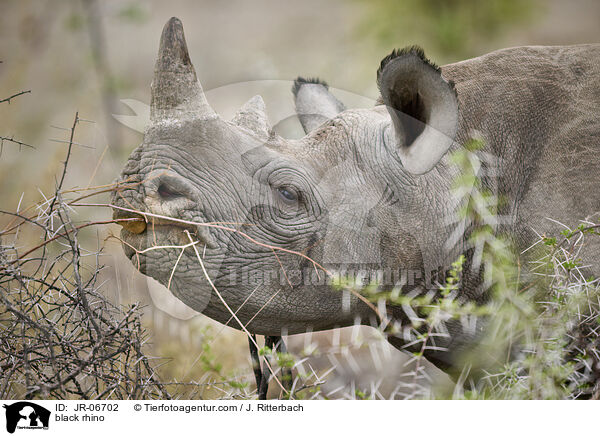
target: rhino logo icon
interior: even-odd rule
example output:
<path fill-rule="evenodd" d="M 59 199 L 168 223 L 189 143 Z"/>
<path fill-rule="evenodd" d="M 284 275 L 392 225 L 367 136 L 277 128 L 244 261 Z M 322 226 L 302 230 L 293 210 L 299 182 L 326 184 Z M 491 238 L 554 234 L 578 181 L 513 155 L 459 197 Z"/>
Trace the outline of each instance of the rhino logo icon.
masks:
<path fill-rule="evenodd" d="M 31 402 L 22 401 L 7 405 L 2 405 L 6 410 L 6 428 L 9 433 L 14 433 L 17 427 L 27 429 L 48 429 L 50 416 L 51 412 L 43 407 Z"/>

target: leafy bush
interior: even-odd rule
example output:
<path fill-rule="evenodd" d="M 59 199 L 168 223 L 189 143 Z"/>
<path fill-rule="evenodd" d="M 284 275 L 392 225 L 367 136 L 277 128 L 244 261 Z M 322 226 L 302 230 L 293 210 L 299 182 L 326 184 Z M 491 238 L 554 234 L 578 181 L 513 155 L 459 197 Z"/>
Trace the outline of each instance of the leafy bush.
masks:
<path fill-rule="evenodd" d="M 540 399 L 600 398 L 600 280 L 587 276 L 578 254 L 587 238 L 598 237 L 600 225 L 588 223 L 573 229 L 565 229 L 559 237 L 542 237 L 523 257 L 516 252 L 509 239 L 498 231 L 499 221 L 497 215 L 499 200 L 483 186 L 478 176 L 481 166 L 478 156 L 483 144 L 479 141 L 472 141 L 454 154 L 453 159 L 459 170 L 454 190 L 462 197 L 457 217 L 467 221 L 463 228 L 470 229 L 468 239 L 475 257 L 470 266 L 481 274 L 483 289 L 490 297 L 488 302 L 479 305 L 461 298 L 460 285 L 465 259 L 462 255 L 454 264 L 439 292 L 405 295 L 398 289 L 383 293 L 375 283 L 368 286 L 343 284 L 340 288 L 360 292 L 372 301 L 403 307 L 411 324 L 401 327 L 403 338 L 409 336 L 411 349 L 420 344 L 420 351 L 413 353 L 413 359 L 422 361 L 424 352 L 432 347 L 432 337 L 447 334 L 446 324 L 451 320 L 459 320 L 465 325 L 480 321 L 486 326 L 478 343 L 457 360 L 462 364 L 457 384 L 450 389 L 438 386 L 426 387 L 418 384 L 426 379 L 426 374 L 415 372 L 413 391 L 416 397 L 432 398 Z M 388 334 L 399 334 L 398 330 L 388 329 Z"/>

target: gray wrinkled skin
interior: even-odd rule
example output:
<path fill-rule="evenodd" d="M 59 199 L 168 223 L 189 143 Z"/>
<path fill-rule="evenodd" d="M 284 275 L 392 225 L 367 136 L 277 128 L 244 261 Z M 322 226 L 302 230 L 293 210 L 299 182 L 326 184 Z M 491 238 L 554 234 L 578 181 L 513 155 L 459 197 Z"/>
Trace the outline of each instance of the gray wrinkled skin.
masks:
<path fill-rule="evenodd" d="M 456 211 L 450 187 L 456 175 L 446 153 L 476 135 L 483 138 L 497 175 L 483 182 L 508 201 L 501 214 L 507 217 L 505 228 L 522 250 L 536 240 L 536 233 L 557 233 L 561 228 L 550 217 L 571 226 L 600 216 L 600 119 L 600 45 L 511 48 L 436 69 L 415 49 L 395 53 L 383 64 L 378 78 L 384 104 L 370 109 L 346 109 L 318 81 L 298 81 L 294 89 L 299 117 L 308 135 L 298 141 L 285 139 L 272 134 L 259 96 L 248 102 L 231 122 L 223 120 L 207 105 L 189 59 L 180 20 L 170 19 L 163 32 L 152 90 L 152 120 L 142 143 L 132 154 L 119 180 L 129 182 L 112 199 L 116 206 L 201 223 L 220 223 L 245 235 L 221 228 L 180 225 L 150 218 L 145 232 L 122 231 L 125 252 L 141 272 L 158 280 L 189 306 L 225 324 L 231 316 L 209 284 L 192 247 L 187 247 L 178 262 L 181 249 L 163 248 L 136 255 L 135 251 L 158 245 L 183 245 L 190 242 L 185 232 L 190 231 L 213 284 L 251 333 L 271 335 L 292 334 L 374 321 L 374 312 L 356 297 L 336 291 L 315 276 L 317 269 L 307 257 L 331 271 L 388 269 L 414 272 L 405 290 L 428 286 L 422 282 L 427 270 L 446 268 L 463 252 L 464 237 L 450 247 L 446 246 L 453 228 L 447 224 Z M 451 338 L 440 343 L 456 352 L 475 336 L 450 325 Z M 461 296 L 482 303 L 487 297 L 478 290 L 479 277 L 466 275 Z M 433 352 L 426 356 L 443 369 L 452 363 L 448 353 Z M 591 244 L 585 249 L 597 272 L 600 247 Z M 390 341 L 399 348 L 404 341 L 393 337 Z M 116 210 L 116 218 L 133 214 Z M 390 309 L 400 322 L 403 315 Z"/>

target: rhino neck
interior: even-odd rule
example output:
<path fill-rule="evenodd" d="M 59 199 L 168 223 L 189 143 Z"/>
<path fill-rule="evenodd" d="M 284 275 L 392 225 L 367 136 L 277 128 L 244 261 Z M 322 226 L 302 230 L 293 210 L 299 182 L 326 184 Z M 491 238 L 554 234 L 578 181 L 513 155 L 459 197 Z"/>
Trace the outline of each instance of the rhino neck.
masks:
<path fill-rule="evenodd" d="M 462 254 L 469 258 L 467 248 L 468 226 L 456 220 L 460 204 L 456 199 L 452 191 L 452 184 L 458 175 L 456 168 L 450 162 L 446 156 L 433 170 L 426 174 L 418 176 L 410 176 L 384 161 L 380 164 L 393 192 L 388 201 L 388 205 L 380 210 L 377 225 L 385 234 L 382 244 L 382 264 L 388 267 L 412 270 L 413 274 L 420 275 L 428 288 L 435 287 L 435 281 L 443 280 L 443 275 L 458 258 Z M 462 225 L 466 231 L 460 230 Z"/>

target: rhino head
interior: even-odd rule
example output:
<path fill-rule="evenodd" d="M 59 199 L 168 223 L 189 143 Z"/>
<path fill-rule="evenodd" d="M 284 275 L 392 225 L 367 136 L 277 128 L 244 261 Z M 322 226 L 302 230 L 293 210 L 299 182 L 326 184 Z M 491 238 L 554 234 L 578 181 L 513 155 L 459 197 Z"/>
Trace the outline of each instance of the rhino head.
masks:
<path fill-rule="evenodd" d="M 327 278 L 336 273 L 384 271 L 400 273 L 407 287 L 420 285 L 424 269 L 450 265 L 456 254 L 444 246 L 448 232 L 445 220 L 449 208 L 451 171 L 444 155 L 452 147 L 458 126 L 458 103 L 455 90 L 416 48 L 396 51 L 382 61 L 377 77 L 383 103 L 369 109 L 346 109 L 321 81 L 298 79 L 293 88 L 298 116 L 307 136 L 293 140 L 280 137 L 270 127 L 261 96 L 248 101 L 229 122 L 211 109 L 199 84 L 187 50 L 181 22 L 174 17 L 164 26 L 152 85 L 151 120 L 142 144 L 131 154 L 112 199 L 117 219 L 144 216 L 144 221 L 123 221 L 122 239 L 125 252 L 140 271 L 163 284 L 184 303 L 214 319 L 240 329 L 242 323 L 251 333 L 273 335 L 290 334 L 372 322 L 374 309 L 355 296 L 333 290 Z M 239 320 L 231 322 L 233 311 Z"/>

